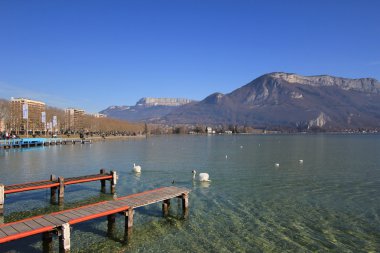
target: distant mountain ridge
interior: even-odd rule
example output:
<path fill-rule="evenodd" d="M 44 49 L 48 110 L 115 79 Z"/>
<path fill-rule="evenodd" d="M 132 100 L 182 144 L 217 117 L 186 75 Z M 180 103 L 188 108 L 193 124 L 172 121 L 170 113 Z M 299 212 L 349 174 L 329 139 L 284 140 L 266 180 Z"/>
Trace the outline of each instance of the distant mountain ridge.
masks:
<path fill-rule="evenodd" d="M 193 102 L 193 100 L 184 98 L 158 98 L 144 97 L 146 98 L 141 98 L 136 104 L 136 106 L 143 106 L 147 107 L 154 106 L 179 106 L 187 104 Z"/>
<path fill-rule="evenodd" d="M 259 77 L 247 84 L 227 94 L 215 93 L 198 102 L 193 101 L 175 106 L 161 106 L 158 102 L 157 106 L 142 106 L 146 104 L 153 105 L 158 101 L 143 100 L 142 105 L 131 107 L 127 109 L 122 107 L 106 108 L 114 115 L 124 117 L 122 111 L 143 109 L 137 112 L 145 115 L 140 117 L 150 122 L 171 124 L 243 125 L 266 128 L 282 127 L 303 130 L 315 127 L 327 129 L 364 128 L 380 128 L 380 84 L 376 79 L 368 78 L 351 79 L 326 75 L 314 76 L 304 76 L 291 73 L 273 72 Z M 159 108 L 159 113 L 152 113 Z"/>
<path fill-rule="evenodd" d="M 301 84 L 308 85 L 316 87 L 329 86 L 337 86 L 345 90 L 354 90 L 362 92 L 374 93 L 379 94 L 380 92 L 380 83 L 376 79 L 370 78 L 363 78 L 355 79 L 343 78 L 325 75 L 313 76 L 303 76 L 295 74 L 291 74 L 282 72 L 276 72 L 268 74 L 274 78 L 285 80 L 289 83 Z"/>
<path fill-rule="evenodd" d="M 152 121 L 157 120 L 164 116 L 168 114 L 176 107 L 184 105 L 190 103 L 194 102 L 193 100 L 184 98 L 160 98 L 144 97 L 139 100 L 134 106 L 111 106 L 104 110 L 100 111 L 100 113 L 105 114 L 109 117 L 117 118 L 126 120 L 135 121 Z"/>

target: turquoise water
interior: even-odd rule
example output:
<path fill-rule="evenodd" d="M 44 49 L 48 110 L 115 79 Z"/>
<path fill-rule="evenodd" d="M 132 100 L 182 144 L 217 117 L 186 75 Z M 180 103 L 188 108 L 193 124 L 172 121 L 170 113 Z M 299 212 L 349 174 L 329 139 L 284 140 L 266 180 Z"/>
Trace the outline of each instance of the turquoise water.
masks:
<path fill-rule="evenodd" d="M 120 175 L 116 195 L 121 196 L 172 184 L 190 189 L 190 214 L 187 220 L 180 219 L 181 210 L 176 201 L 172 202 L 171 216 L 163 219 L 160 203 L 136 210 L 132 240 L 127 245 L 122 242 L 124 220 L 122 216 L 117 217 L 117 231 L 113 238 L 106 238 L 107 224 L 105 218 L 74 225 L 72 236 L 72 252 L 317 252 L 379 252 L 380 245 L 380 135 L 257 135 L 218 136 L 166 136 L 124 141 L 111 141 L 82 145 L 65 145 L 25 149 L 0 150 L 0 182 L 6 184 L 45 179 L 51 174 L 69 177 L 97 173 L 100 168 L 115 169 Z M 57 206 L 49 204 L 49 190 L 9 195 L 6 200 L 5 217 L 6 222 L 61 209 Z M 112 198 L 109 194 L 101 194 L 99 182 L 67 186 L 64 209 Z M 41 236 L 35 236 L 0 245 L 0 252 L 39 252 L 41 248 Z M 191 172 L 194 168 L 199 172 L 208 172 L 212 181 L 208 183 L 193 182 Z M 142 165 L 142 173 L 138 177 L 131 172 L 134 163 Z M 54 238 L 56 249 L 58 240 Z"/>

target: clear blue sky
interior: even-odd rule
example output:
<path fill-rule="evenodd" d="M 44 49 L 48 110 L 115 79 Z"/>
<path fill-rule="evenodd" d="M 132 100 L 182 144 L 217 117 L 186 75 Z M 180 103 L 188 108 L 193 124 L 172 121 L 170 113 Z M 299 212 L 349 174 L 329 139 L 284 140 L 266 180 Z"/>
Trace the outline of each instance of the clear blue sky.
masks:
<path fill-rule="evenodd" d="M 119 0 L 88 1 L 36 0 L 0 0 L 0 98 L 27 97 L 44 101 L 52 106 L 82 108 L 89 112 L 97 112 L 111 105 L 133 105 L 140 97 L 181 97 L 199 100 L 214 92 L 228 93 L 265 73 L 279 71 L 311 75 L 328 74 L 345 77 L 373 77 L 380 80 L 380 0 L 317 0 L 313 1 L 301 0 L 256 1 L 240 0 Z"/>

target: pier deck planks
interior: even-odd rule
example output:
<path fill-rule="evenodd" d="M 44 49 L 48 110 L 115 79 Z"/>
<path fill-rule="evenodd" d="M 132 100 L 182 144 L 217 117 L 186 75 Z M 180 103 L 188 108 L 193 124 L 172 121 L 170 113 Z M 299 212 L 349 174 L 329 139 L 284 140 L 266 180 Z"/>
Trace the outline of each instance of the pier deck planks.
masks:
<path fill-rule="evenodd" d="M 134 194 L 116 199 L 116 200 L 105 201 L 80 207 L 30 218 L 10 223 L 0 225 L 0 243 L 4 243 L 10 241 L 45 232 L 52 231 L 65 223 L 74 224 L 121 212 L 125 212 L 131 209 L 159 202 L 165 200 L 181 196 L 190 192 L 188 189 L 178 187 L 170 186 Z"/>
<path fill-rule="evenodd" d="M 42 181 L 33 182 L 21 183 L 23 184 L 6 185 L 4 188 L 4 194 L 8 194 L 27 191 L 43 189 L 55 187 L 59 187 L 59 182 L 55 181 L 48 180 L 44 180 Z M 67 178 L 65 178 L 64 185 L 66 185 L 82 183 L 94 181 L 104 180 L 108 180 L 112 179 L 112 175 L 108 174 L 97 174 L 93 175 L 89 175 L 77 177 Z"/>

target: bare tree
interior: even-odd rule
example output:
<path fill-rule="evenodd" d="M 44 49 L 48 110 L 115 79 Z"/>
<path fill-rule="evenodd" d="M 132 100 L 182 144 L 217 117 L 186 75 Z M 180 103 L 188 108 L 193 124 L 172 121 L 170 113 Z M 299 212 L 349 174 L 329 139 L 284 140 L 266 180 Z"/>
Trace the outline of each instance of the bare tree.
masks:
<path fill-rule="evenodd" d="M 10 122 L 10 102 L 7 100 L 0 99 L 0 122 L 1 122 L 6 126 L 8 126 Z"/>

